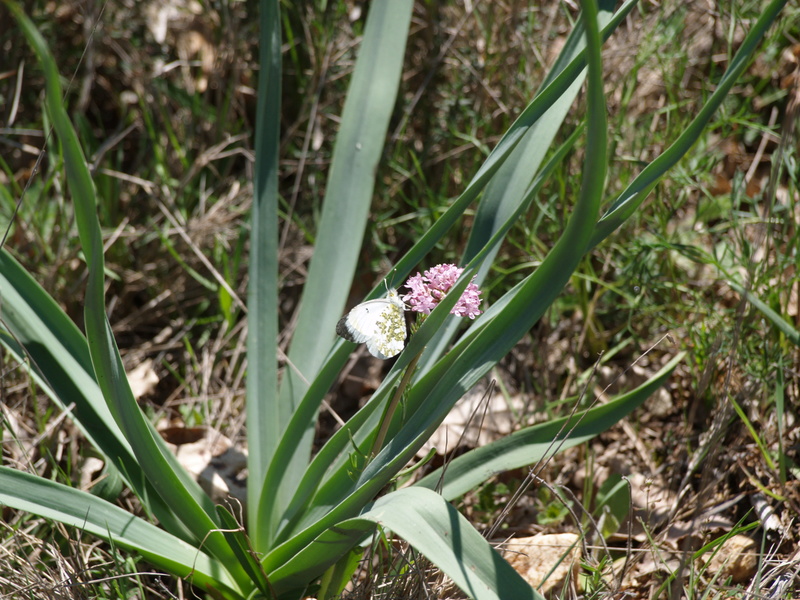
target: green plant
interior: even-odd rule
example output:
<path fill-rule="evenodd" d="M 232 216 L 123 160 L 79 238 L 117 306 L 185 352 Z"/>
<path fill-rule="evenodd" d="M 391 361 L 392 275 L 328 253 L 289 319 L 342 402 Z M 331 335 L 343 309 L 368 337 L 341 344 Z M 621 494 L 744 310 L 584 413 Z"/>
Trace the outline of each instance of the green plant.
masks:
<path fill-rule="evenodd" d="M 103 247 L 96 212 L 98 201 L 82 149 L 64 108 L 56 65 L 43 39 L 15 3 L 6 1 L 45 70 L 48 111 L 60 143 L 88 272 L 84 336 L 5 248 L 0 255 L 2 342 L 59 405 L 72 406 L 76 424 L 160 526 L 135 516 L 105 500 L 7 467 L 0 468 L 0 503 L 69 524 L 141 554 L 149 562 L 224 598 L 297 598 L 322 578 L 328 598 L 338 593 L 353 571 L 352 549 L 369 538 L 378 525 L 398 533 L 452 578 L 466 593 L 477 598 L 536 597 L 535 593 L 446 501 L 467 492 L 499 470 L 523 466 L 598 435 L 634 409 L 666 380 L 683 355 L 679 354 L 645 384 L 600 406 L 526 429 L 464 455 L 412 486 L 375 499 L 415 454 L 458 399 L 494 366 L 551 306 L 586 253 L 632 215 L 662 175 L 688 151 L 754 53 L 760 38 L 786 2 L 773 0 L 756 23 L 716 89 L 695 120 L 669 149 L 646 167 L 597 219 L 603 198 L 608 160 L 600 55 L 601 35 L 607 38 L 636 4 L 630 0 L 614 13 L 612 3 L 586 0 L 582 16 L 541 90 L 506 133 L 462 193 L 395 266 L 397 280 L 404 280 L 480 196 L 462 263 L 466 269 L 454 289 L 421 325 L 369 403 L 339 430 L 312 459 L 311 444 L 319 405 L 352 349 L 333 335 L 356 269 L 374 186 L 374 175 L 396 97 L 412 3 L 407 0 L 373 2 L 342 118 L 306 284 L 283 378 L 278 377 L 278 143 L 281 69 L 278 2 L 261 2 L 261 75 L 258 92 L 255 196 L 251 219 L 248 303 L 248 403 L 249 477 L 246 527 L 225 507 L 215 506 L 177 462 L 134 402 L 105 312 Z M 502 240 L 585 129 L 587 136 L 582 188 L 563 234 L 538 267 L 492 305 L 454 342 L 457 324 L 448 314 L 470 281 L 483 282 Z M 549 149 L 587 75 L 587 121 L 547 157 Z M 402 378 L 404 409 L 381 421 Z"/>

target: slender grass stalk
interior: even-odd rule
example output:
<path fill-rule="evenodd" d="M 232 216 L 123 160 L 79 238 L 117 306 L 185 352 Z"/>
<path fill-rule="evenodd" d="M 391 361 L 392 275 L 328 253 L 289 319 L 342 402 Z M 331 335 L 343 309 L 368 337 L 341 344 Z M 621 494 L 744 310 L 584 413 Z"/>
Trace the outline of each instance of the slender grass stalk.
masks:
<path fill-rule="evenodd" d="M 406 368 L 402 378 L 399 384 L 393 393 L 390 401 L 387 405 L 381 419 L 380 427 L 368 457 L 374 457 L 382 449 L 390 426 L 397 408 L 414 373 L 416 366 L 423 353 L 418 353 L 412 360 Z"/>

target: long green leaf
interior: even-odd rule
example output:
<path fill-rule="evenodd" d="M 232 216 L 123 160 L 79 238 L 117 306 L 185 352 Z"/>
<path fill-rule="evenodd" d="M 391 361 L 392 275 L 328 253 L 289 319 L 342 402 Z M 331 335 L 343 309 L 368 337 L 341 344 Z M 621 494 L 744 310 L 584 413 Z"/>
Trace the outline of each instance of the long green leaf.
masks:
<path fill-rule="evenodd" d="M 525 194 L 525 198 L 517 207 L 514 213 L 509 216 L 501 228 L 497 230 L 478 255 L 473 258 L 473 265 L 477 268 L 481 263 L 500 242 L 520 217 L 552 171 L 561 161 L 574 144 L 581 132 L 580 127 L 561 145 L 540 172 Z M 447 313 L 454 299 L 458 297 L 459 288 L 451 292 L 452 298 L 444 303 L 442 308 L 438 308 L 425 322 L 423 326 L 414 336 L 407 351 L 408 356 L 413 356 L 421 349 L 431 345 L 431 340 L 438 344 L 446 334 L 447 324 L 460 320 L 448 316 Z M 392 376 L 399 369 L 404 369 L 408 361 L 405 354 L 374 394 L 372 399 L 353 419 L 358 419 L 363 411 L 370 409 L 376 400 L 381 403 L 386 400 L 386 392 L 392 389 L 396 381 Z M 352 434 L 357 443 L 368 439 L 362 432 L 378 426 L 378 421 L 371 421 L 363 424 L 359 421 L 352 429 L 356 433 Z M 320 453 L 320 457 L 325 456 L 329 445 L 335 445 L 337 432 Z M 332 462 L 329 471 L 341 469 L 343 459 L 341 455 L 337 464 Z M 472 272 L 468 269 L 462 277 L 467 277 Z M 415 377 L 419 377 L 423 370 L 415 373 Z M 380 463 L 377 459 L 372 468 Z M 390 431 L 396 432 L 397 426 Z"/>
<path fill-rule="evenodd" d="M 253 583 L 264 596 L 264 598 L 272 598 L 272 593 L 266 576 L 257 558 L 258 554 L 253 548 L 246 531 L 225 506 L 217 505 L 217 511 L 224 528 L 223 532 L 235 554 L 239 562 L 247 573 Z"/>
<path fill-rule="evenodd" d="M 446 499 L 453 499 L 471 490 L 499 472 L 529 465 L 543 460 L 561 451 L 584 442 L 607 430 L 639 406 L 665 383 L 678 364 L 684 360 L 686 353 L 680 352 L 646 382 L 637 388 L 597 407 L 582 411 L 570 416 L 526 428 L 489 444 L 474 449 L 450 461 L 446 468 L 438 469 L 417 482 L 416 486 L 439 490 Z"/>
<path fill-rule="evenodd" d="M 293 399 L 292 407 L 297 405 L 319 369 L 335 336 L 334 327 L 344 309 L 356 269 L 373 194 L 378 162 L 381 156 L 390 119 L 396 100 L 413 4 L 412 0 L 378 0 L 370 4 L 365 30 L 343 111 L 341 125 L 337 136 L 312 259 L 309 266 L 289 355 L 292 366 L 287 373 L 281 392 Z"/>
<path fill-rule="evenodd" d="M 261 523 L 268 518 L 268 513 L 259 510 L 262 488 L 270 462 L 292 411 L 291 403 L 279 401 L 277 365 L 278 321 L 278 165 L 280 142 L 281 38 L 279 4 L 277 0 L 262 0 L 260 4 L 260 70 L 257 113 L 256 154 L 257 164 L 253 206 L 251 212 L 251 239 L 249 260 L 247 357 L 248 363 L 246 396 L 248 447 L 248 515 L 253 546 L 262 552 L 268 542 L 267 527 Z"/>
<path fill-rule="evenodd" d="M 106 501 L 87 493 L 17 470 L 0 466 L 0 504 L 47 518 L 72 526 L 103 539 L 112 540 L 115 544 L 138 553 L 155 566 L 188 580 L 202 588 L 216 589 L 231 598 L 243 597 L 243 593 L 226 568 L 226 564 L 209 556 L 204 552 L 157 527 Z"/>
<path fill-rule="evenodd" d="M 323 364 L 335 337 L 335 325 L 343 311 L 356 268 L 373 193 L 377 169 L 401 77 L 404 52 L 414 0 L 379 0 L 371 3 L 364 35 L 348 93 L 336 142 L 314 251 L 300 303 L 279 400 L 288 410 L 281 412 L 285 419 L 277 425 L 283 430 Z M 313 437 L 313 421 L 309 421 L 301 437 L 293 440 L 295 450 L 279 482 L 265 477 L 259 507 L 262 523 L 259 539 L 269 539 L 284 508 L 302 475 L 310 454 Z"/>
<path fill-rule="evenodd" d="M 362 540 L 378 525 L 389 529 L 407 541 L 451 578 L 456 585 L 470 597 L 478 600 L 537 599 L 542 598 L 522 578 L 455 509 L 434 492 L 419 488 L 407 488 L 390 494 L 378 500 L 371 508 L 355 518 L 344 521 L 326 531 L 284 565 L 269 574 L 273 586 L 280 592 L 303 588 L 306 582 L 315 578 L 347 551 Z"/>
<path fill-rule="evenodd" d="M 8 329 L 8 333 L 0 333 L 0 340 L 20 362 L 31 361 L 30 372 L 50 398 L 64 410 L 70 409 L 74 421 L 88 440 L 123 477 L 127 484 L 137 495 L 149 499 L 144 505 L 171 531 L 189 542 L 193 537 L 175 516 L 170 506 L 164 502 L 147 481 L 127 441 L 111 415 L 94 376 L 86 340 L 74 324 L 57 304 L 5 249 L 0 249 L 0 318 Z"/>
<path fill-rule="evenodd" d="M 212 502 L 166 447 L 164 442 L 145 418 L 133 397 L 105 310 L 104 301 L 104 262 L 102 236 L 96 212 L 96 198 L 93 184 L 82 148 L 62 102 L 62 94 L 57 67 L 44 39 L 17 4 L 9 0 L 4 0 L 36 54 L 44 70 L 47 106 L 56 134 L 62 145 L 67 179 L 74 204 L 78 230 L 88 269 L 88 276 L 84 310 L 87 341 L 97 381 L 115 420 L 129 442 L 143 471 L 162 499 L 168 498 L 176 515 L 194 535 L 197 540 L 203 540 L 207 547 L 219 558 L 230 561 L 229 567 L 234 574 L 245 579 L 246 575 L 236 562 L 232 551 L 221 533 Z"/>

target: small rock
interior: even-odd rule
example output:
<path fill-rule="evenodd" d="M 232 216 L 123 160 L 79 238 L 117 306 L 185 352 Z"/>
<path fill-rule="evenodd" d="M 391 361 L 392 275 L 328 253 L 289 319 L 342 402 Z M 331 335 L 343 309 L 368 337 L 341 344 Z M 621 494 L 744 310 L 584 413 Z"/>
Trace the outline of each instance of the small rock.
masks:
<path fill-rule="evenodd" d="M 576 585 L 579 570 L 582 548 L 578 534 L 564 533 L 562 534 L 539 534 L 529 537 L 512 539 L 503 546 L 505 558 L 522 577 L 542 594 L 547 596 L 561 592 L 567 584 Z"/>
<path fill-rule="evenodd" d="M 723 543 L 707 564 L 708 574 L 713 577 L 718 576 L 719 580 L 724 580 L 730 577 L 733 584 L 745 583 L 751 579 L 756 571 L 758 563 L 758 554 L 756 542 L 744 535 L 734 535 Z"/>

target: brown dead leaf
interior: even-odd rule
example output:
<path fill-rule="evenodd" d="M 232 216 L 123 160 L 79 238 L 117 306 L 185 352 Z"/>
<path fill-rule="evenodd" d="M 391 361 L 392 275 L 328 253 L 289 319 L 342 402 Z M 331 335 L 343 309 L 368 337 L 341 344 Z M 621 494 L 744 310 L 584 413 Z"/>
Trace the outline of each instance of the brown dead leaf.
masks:
<path fill-rule="evenodd" d="M 95 475 L 102 473 L 105 464 L 103 460 L 97 457 L 88 456 L 80 466 L 80 489 L 86 491 L 90 490 L 97 482 L 95 479 Z"/>
<path fill-rule="evenodd" d="M 204 490 L 217 503 L 226 500 L 229 496 L 235 498 L 244 505 L 246 501 L 246 486 L 241 474 L 246 466 L 246 454 L 233 446 L 232 442 L 225 436 L 211 427 L 169 427 L 158 430 L 183 467 L 193 475 Z"/>
<path fill-rule="evenodd" d="M 159 382 L 159 378 L 153 367 L 153 361 L 147 358 L 138 365 L 127 374 L 128 379 L 134 398 L 138 400 L 153 390 Z"/>

